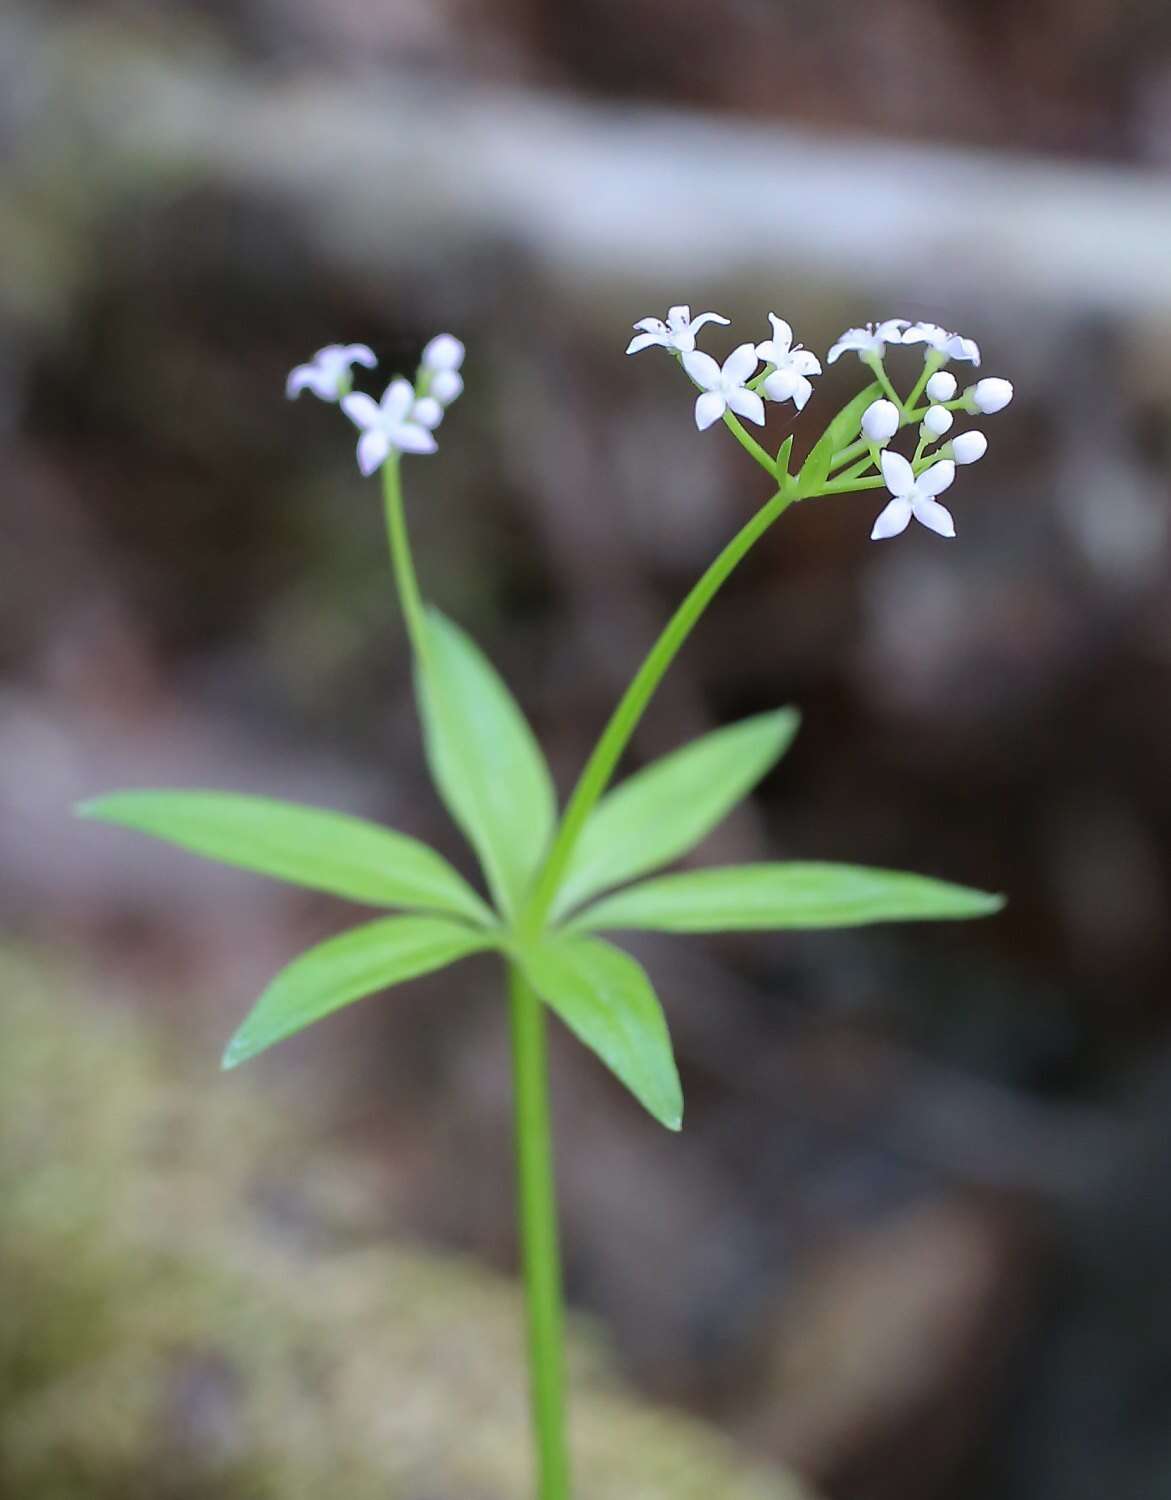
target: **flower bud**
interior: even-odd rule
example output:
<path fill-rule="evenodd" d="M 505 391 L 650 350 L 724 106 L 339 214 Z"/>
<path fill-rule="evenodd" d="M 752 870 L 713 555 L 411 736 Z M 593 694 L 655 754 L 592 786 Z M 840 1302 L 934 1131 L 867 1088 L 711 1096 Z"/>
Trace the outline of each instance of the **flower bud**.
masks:
<path fill-rule="evenodd" d="M 863 435 L 869 442 L 882 444 L 888 442 L 898 430 L 900 423 L 900 414 L 898 408 L 890 400 L 878 399 L 869 405 L 861 417 L 861 430 Z"/>
<path fill-rule="evenodd" d="M 451 334 L 443 333 L 432 338 L 425 347 L 422 354 L 422 365 L 428 370 L 434 372 L 443 370 L 456 371 L 461 367 L 465 354 L 465 345 Z"/>
<path fill-rule="evenodd" d="M 984 414 L 990 414 L 1000 411 L 1010 403 L 1013 397 L 1013 386 L 1009 381 L 999 378 L 983 378 L 970 388 L 968 395 L 976 410 Z"/>
<path fill-rule="evenodd" d="M 922 430 L 925 435 L 935 438 L 943 436 L 951 427 L 954 419 L 952 413 L 941 406 L 935 405 L 929 408 L 922 421 Z"/>
<path fill-rule="evenodd" d="M 969 464 L 977 461 L 984 456 L 987 449 L 987 440 L 984 434 L 978 430 L 971 430 L 960 434 L 953 439 L 951 444 L 952 456 L 957 464 Z"/>
<path fill-rule="evenodd" d="M 946 402 L 954 398 L 957 387 L 956 377 L 950 371 L 940 370 L 931 376 L 926 385 L 926 394 L 931 402 Z"/>
<path fill-rule="evenodd" d="M 418 423 L 428 430 L 435 430 L 442 421 L 444 413 L 443 407 L 438 400 L 431 396 L 420 397 L 415 403 L 410 414 L 410 420 Z"/>
<path fill-rule="evenodd" d="M 441 405 L 447 406 L 459 396 L 463 389 L 463 378 L 455 369 L 441 369 L 435 373 L 430 383 L 429 392 Z"/>

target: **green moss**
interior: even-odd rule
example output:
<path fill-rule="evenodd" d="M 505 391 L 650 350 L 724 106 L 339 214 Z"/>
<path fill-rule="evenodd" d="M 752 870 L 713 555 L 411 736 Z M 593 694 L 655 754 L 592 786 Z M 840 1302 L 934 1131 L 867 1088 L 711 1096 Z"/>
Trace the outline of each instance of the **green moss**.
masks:
<path fill-rule="evenodd" d="M 223 1500 L 419 1500 L 420 1495 L 514 1500 L 528 1491 L 527 1419 L 517 1288 L 461 1260 L 398 1247 L 352 1248 L 361 1237 L 330 1231 L 331 1213 L 357 1163 L 315 1152 L 303 1103 L 224 1084 L 209 1067 L 196 1080 L 168 1061 L 134 1016 L 77 994 L 68 979 L 12 957 L 0 960 L 0 1196 L 0 1277 L 6 1293 L 0 1332 L 0 1496 L 8 1500 Z M 796 1500 L 797 1487 L 737 1460 L 725 1443 L 696 1423 L 648 1409 L 621 1387 L 594 1335 L 578 1329 L 573 1343 L 574 1437 L 582 1500 L 708 1500 Z M 297 1194 L 299 1234 L 264 1205 L 273 1187 Z"/>

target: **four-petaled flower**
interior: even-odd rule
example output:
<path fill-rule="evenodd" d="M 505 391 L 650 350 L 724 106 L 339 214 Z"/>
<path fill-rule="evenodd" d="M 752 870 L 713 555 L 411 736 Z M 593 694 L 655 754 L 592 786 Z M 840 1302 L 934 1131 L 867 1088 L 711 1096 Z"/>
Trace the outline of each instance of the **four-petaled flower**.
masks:
<path fill-rule="evenodd" d="M 962 359 L 971 361 L 977 367 L 980 363 L 980 351 L 975 341 L 947 331 L 939 325 L 925 322 L 917 322 L 904 330 L 901 342 L 905 344 L 923 343 L 945 359 Z"/>
<path fill-rule="evenodd" d="M 765 421 L 764 405 L 759 395 L 745 388 L 745 383 L 757 368 L 758 358 L 753 344 L 745 343 L 733 350 L 721 367 L 712 357 L 698 350 L 683 352 L 682 359 L 685 370 L 702 391 L 696 401 L 695 416 L 697 427 L 701 430 L 708 428 L 729 410 L 760 425 Z"/>
<path fill-rule="evenodd" d="M 384 463 L 392 451 L 422 454 L 436 452 L 436 439 L 413 410 L 416 400 L 414 386 L 401 376 L 390 383 L 379 404 L 363 392 L 348 394 L 341 399 L 341 408 L 361 431 L 357 446 L 357 462 L 363 475 L 370 476 Z"/>
<path fill-rule="evenodd" d="M 903 342 L 903 330 L 908 327 L 908 320 L 895 318 L 848 329 L 829 350 L 826 363 L 833 364 L 843 352 L 853 350 L 864 360 L 871 356 L 882 357 L 887 344 L 898 344 Z"/>
<path fill-rule="evenodd" d="M 296 397 L 304 389 L 308 388 L 323 401 L 336 402 L 350 386 L 350 370 L 355 363 L 368 368 L 375 368 L 377 360 L 371 349 L 363 344 L 332 344 L 318 350 L 310 362 L 299 365 L 290 372 L 286 384 L 286 395 L 290 398 Z"/>
<path fill-rule="evenodd" d="M 882 476 L 893 497 L 875 521 L 871 536 L 875 540 L 892 537 L 904 531 L 913 516 L 921 524 L 941 536 L 950 538 L 955 536 L 954 522 L 950 512 L 933 498 L 948 488 L 955 477 L 955 464 L 949 460 L 939 460 L 916 477 L 909 460 L 887 448 L 881 455 Z"/>
<path fill-rule="evenodd" d="M 792 399 L 798 412 L 802 410 L 812 393 L 812 385 L 807 376 L 822 374 L 822 367 L 815 354 L 799 345 L 793 346 L 791 325 L 770 312 L 769 320 L 773 330 L 773 338 L 756 346 L 756 353 L 760 360 L 776 367 L 763 383 L 764 393 L 769 399 L 780 402 Z"/>
<path fill-rule="evenodd" d="M 691 320 L 689 305 L 677 305 L 669 309 L 666 321 L 650 317 L 644 318 L 633 325 L 636 335 L 630 342 L 625 352 L 630 355 L 652 346 L 659 346 L 681 353 L 692 352 L 695 348 L 697 331 L 709 321 L 727 326 L 729 319 L 708 311 Z"/>

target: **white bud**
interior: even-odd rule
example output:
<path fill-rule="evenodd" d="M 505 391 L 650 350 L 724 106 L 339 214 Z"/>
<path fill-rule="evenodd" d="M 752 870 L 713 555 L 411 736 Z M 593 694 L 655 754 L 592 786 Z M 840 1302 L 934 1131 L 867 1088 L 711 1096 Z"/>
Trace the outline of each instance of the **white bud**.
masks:
<path fill-rule="evenodd" d="M 878 399 L 869 405 L 861 417 L 861 430 L 864 437 L 872 443 L 887 443 L 899 429 L 900 415 L 898 408 L 890 400 Z"/>
<path fill-rule="evenodd" d="M 953 423 L 953 414 L 942 406 L 935 405 L 930 407 L 925 414 L 922 423 L 922 429 L 925 434 L 937 438 L 942 436 L 949 430 Z"/>
<path fill-rule="evenodd" d="M 448 333 L 443 333 L 432 338 L 423 349 L 422 364 L 428 371 L 456 371 L 461 367 L 465 354 L 465 346 L 460 340 Z"/>
<path fill-rule="evenodd" d="M 976 410 L 984 414 L 992 414 L 1005 408 L 1013 399 L 1013 386 L 1009 381 L 999 378 L 983 378 L 972 387 L 968 393 Z"/>
<path fill-rule="evenodd" d="M 954 398 L 957 387 L 957 379 L 950 371 L 940 370 L 931 376 L 926 385 L 926 394 L 931 402 L 946 402 Z"/>
<path fill-rule="evenodd" d="M 459 396 L 464 387 L 462 376 L 455 369 L 442 369 L 435 373 L 430 383 L 429 392 L 441 405 L 447 406 Z"/>
<path fill-rule="evenodd" d="M 415 402 L 409 419 L 418 423 L 429 430 L 437 429 L 442 421 L 444 413 L 443 407 L 438 400 L 431 396 L 424 396 Z"/>
<path fill-rule="evenodd" d="M 960 434 L 953 439 L 950 445 L 955 463 L 962 465 L 973 463 L 982 458 L 987 450 L 987 440 L 984 434 L 978 430 L 971 430 Z"/>

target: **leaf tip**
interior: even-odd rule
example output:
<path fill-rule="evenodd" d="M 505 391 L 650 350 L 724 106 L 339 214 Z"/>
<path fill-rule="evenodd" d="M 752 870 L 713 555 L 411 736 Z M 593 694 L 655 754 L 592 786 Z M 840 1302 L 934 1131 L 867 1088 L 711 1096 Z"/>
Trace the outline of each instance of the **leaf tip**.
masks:
<path fill-rule="evenodd" d="M 231 1071 L 255 1055 L 260 1049 L 243 1029 L 233 1035 L 225 1048 L 221 1058 L 221 1071 Z"/>

